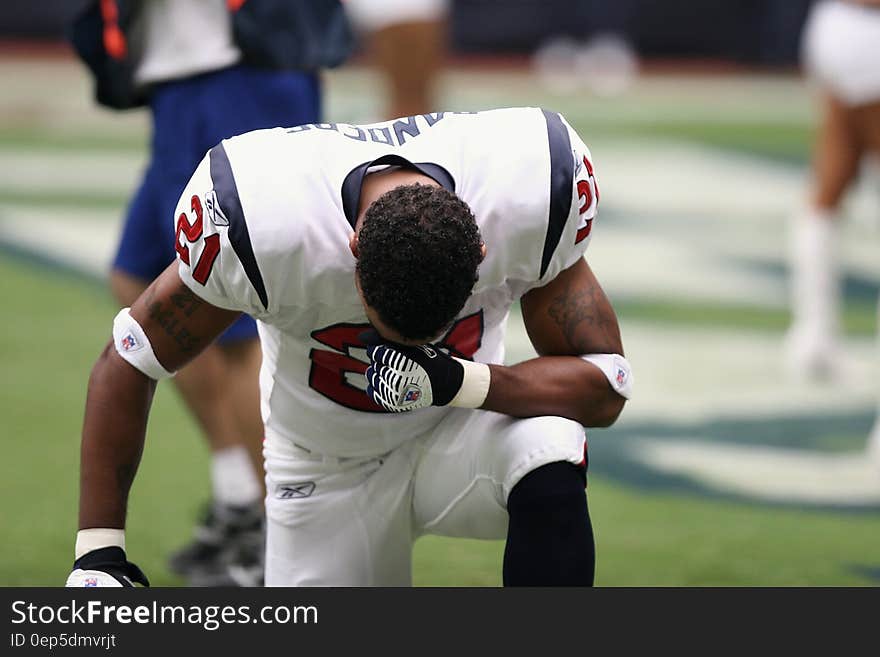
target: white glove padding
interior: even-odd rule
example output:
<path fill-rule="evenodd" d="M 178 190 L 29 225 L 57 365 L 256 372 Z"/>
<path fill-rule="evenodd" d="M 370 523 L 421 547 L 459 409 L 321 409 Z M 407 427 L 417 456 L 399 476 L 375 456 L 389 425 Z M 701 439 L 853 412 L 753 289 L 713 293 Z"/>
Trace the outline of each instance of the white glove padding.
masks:
<path fill-rule="evenodd" d="M 367 351 L 371 364 L 366 372 L 367 384 L 367 394 L 379 405 L 391 412 L 406 412 L 430 406 L 456 406 L 474 408 L 481 406 L 488 394 L 490 374 L 487 365 L 451 357 L 433 345 L 407 346 L 395 344 L 383 344 L 369 347 Z"/>
<path fill-rule="evenodd" d="M 367 380 L 367 394 L 379 405 L 391 412 L 411 411 L 433 405 L 436 399 L 439 405 L 445 405 L 459 389 L 462 378 L 462 368 L 457 362 L 431 345 L 424 345 L 417 347 L 405 347 L 394 345 L 371 346 L 367 351 L 371 364 L 365 373 Z M 453 388 L 451 395 L 445 390 L 438 390 L 440 395 L 435 395 L 434 385 L 426 366 L 434 370 L 439 383 L 441 375 L 446 385 L 441 384 L 438 388 Z M 441 395 L 446 391 L 445 401 Z M 419 361 L 425 361 L 424 367 Z"/>

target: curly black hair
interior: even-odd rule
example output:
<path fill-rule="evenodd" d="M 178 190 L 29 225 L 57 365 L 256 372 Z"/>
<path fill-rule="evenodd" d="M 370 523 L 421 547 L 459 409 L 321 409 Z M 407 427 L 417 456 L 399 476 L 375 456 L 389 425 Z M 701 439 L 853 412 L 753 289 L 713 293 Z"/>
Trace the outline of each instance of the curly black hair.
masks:
<path fill-rule="evenodd" d="M 465 304 L 477 280 L 478 267 L 482 258 L 480 233 L 473 213 L 466 203 L 447 189 L 427 185 L 413 184 L 398 187 L 382 195 L 367 209 L 359 235 L 359 256 L 357 271 L 364 299 L 377 313 L 385 324 L 408 340 L 427 340 L 448 327 Z"/>

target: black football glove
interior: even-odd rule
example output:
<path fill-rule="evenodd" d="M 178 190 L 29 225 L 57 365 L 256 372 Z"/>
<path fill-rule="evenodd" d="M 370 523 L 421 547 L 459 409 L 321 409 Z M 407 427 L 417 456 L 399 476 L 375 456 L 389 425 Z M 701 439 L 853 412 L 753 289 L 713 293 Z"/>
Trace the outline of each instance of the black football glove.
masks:
<path fill-rule="evenodd" d="M 136 582 L 149 588 L 149 581 L 139 567 L 127 560 L 125 552 L 122 548 L 114 546 L 97 549 L 87 553 L 75 561 L 73 569 L 66 582 L 66 587 L 133 587 Z"/>
<path fill-rule="evenodd" d="M 366 372 L 367 393 L 376 404 L 391 412 L 406 412 L 430 406 L 445 406 L 453 400 L 461 388 L 464 378 L 464 368 L 462 364 L 433 345 L 407 346 L 391 343 L 369 346 L 366 351 L 371 363 Z"/>

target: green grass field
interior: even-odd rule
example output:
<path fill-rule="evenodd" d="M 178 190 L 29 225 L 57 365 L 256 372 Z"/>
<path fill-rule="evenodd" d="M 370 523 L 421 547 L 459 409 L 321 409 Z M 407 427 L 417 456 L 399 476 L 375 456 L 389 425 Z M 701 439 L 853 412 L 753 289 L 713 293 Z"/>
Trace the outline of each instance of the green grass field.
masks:
<path fill-rule="evenodd" d="M 68 574 L 76 528 L 79 435 L 89 369 L 107 339 L 115 306 L 100 279 L 48 262 L 52 259 L 0 238 L 0 288 L 4 311 L 0 331 L 0 431 L 3 446 L 0 517 L 3 546 L 0 561 L 0 586 L 59 585 Z M 588 493 L 597 545 L 597 585 L 610 586 L 876 586 L 880 580 L 880 505 L 852 506 L 785 504 L 634 483 L 617 477 L 600 459 L 593 459 Z M 448 101 L 455 107 L 541 104 L 561 109 L 584 134 L 600 132 L 602 140 L 670 140 L 802 167 L 810 150 L 811 116 L 803 107 L 786 120 L 785 98 L 762 109 L 743 99 L 729 107 L 712 93 L 724 82 L 712 82 L 708 90 L 692 84 L 683 95 L 654 81 L 630 99 L 596 101 L 582 96 L 544 97 L 521 77 L 501 78 L 494 85 L 470 73 L 447 84 Z M 131 497 L 127 537 L 130 554 L 158 585 L 180 584 L 165 566 L 168 553 L 188 539 L 195 519 L 208 494 L 206 448 L 171 385 L 161 384 L 149 423 L 147 447 Z M 61 153 L 142 154 L 145 125 L 129 118 L 129 127 L 105 135 L 100 126 L 116 117 L 89 108 L 71 112 L 69 120 L 24 112 L 0 103 L 0 151 L 52 157 Z M 788 321 L 787 309 L 756 304 L 691 299 L 621 296 L 617 307 L 624 326 L 655 327 L 701 338 L 721 330 L 780 337 Z M 414 581 L 421 586 L 499 586 L 503 543 L 427 537 L 416 543 Z M 98 215 L 121 212 L 129 190 L 116 186 L 101 188 L 18 187 L 0 182 L 0 215 L 25 206 L 50 216 L 73 208 Z M 328 107 L 336 118 L 368 114 L 377 101 L 365 99 L 370 79 L 354 76 L 328 85 Z M 847 299 L 844 321 L 849 335 L 866 342 L 876 329 L 874 304 L 858 296 Z M 864 440 L 841 423 L 822 439 L 851 446 Z M 625 430 L 590 431 L 591 444 L 627 440 Z M 74 77 L 66 93 L 87 95 L 83 79 Z M 0 68 L 0 79 L 12 80 L 13 68 Z M 70 75 L 70 63 L 60 66 L 59 79 Z M 34 92 L 23 89 L 19 98 L 31 99 Z"/>

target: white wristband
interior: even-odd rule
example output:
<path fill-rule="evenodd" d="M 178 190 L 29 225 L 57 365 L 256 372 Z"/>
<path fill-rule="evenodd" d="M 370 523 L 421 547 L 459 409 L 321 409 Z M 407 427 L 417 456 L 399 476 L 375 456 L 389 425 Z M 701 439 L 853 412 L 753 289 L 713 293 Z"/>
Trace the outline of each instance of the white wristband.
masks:
<path fill-rule="evenodd" d="M 625 357 L 617 354 L 589 354 L 580 356 L 581 359 L 592 364 L 602 371 L 611 386 L 616 392 L 627 400 L 631 398 L 634 381 L 631 368 Z"/>
<path fill-rule="evenodd" d="M 75 548 L 75 559 L 78 559 L 87 553 L 101 548 L 117 546 L 125 550 L 125 535 L 123 529 L 109 528 L 91 528 L 79 530 L 77 534 Z"/>
<path fill-rule="evenodd" d="M 484 403 L 489 391 L 491 375 L 489 365 L 455 358 L 464 368 L 464 375 L 462 385 L 455 397 L 450 401 L 449 406 L 468 408 L 479 408 Z"/>
<path fill-rule="evenodd" d="M 148 338 L 140 325 L 129 313 L 129 308 L 124 308 L 115 316 L 113 324 L 113 333 L 114 343 L 117 353 L 131 365 L 152 379 L 159 380 L 171 377 L 175 374 L 167 371 L 161 364 L 155 354 Z"/>

